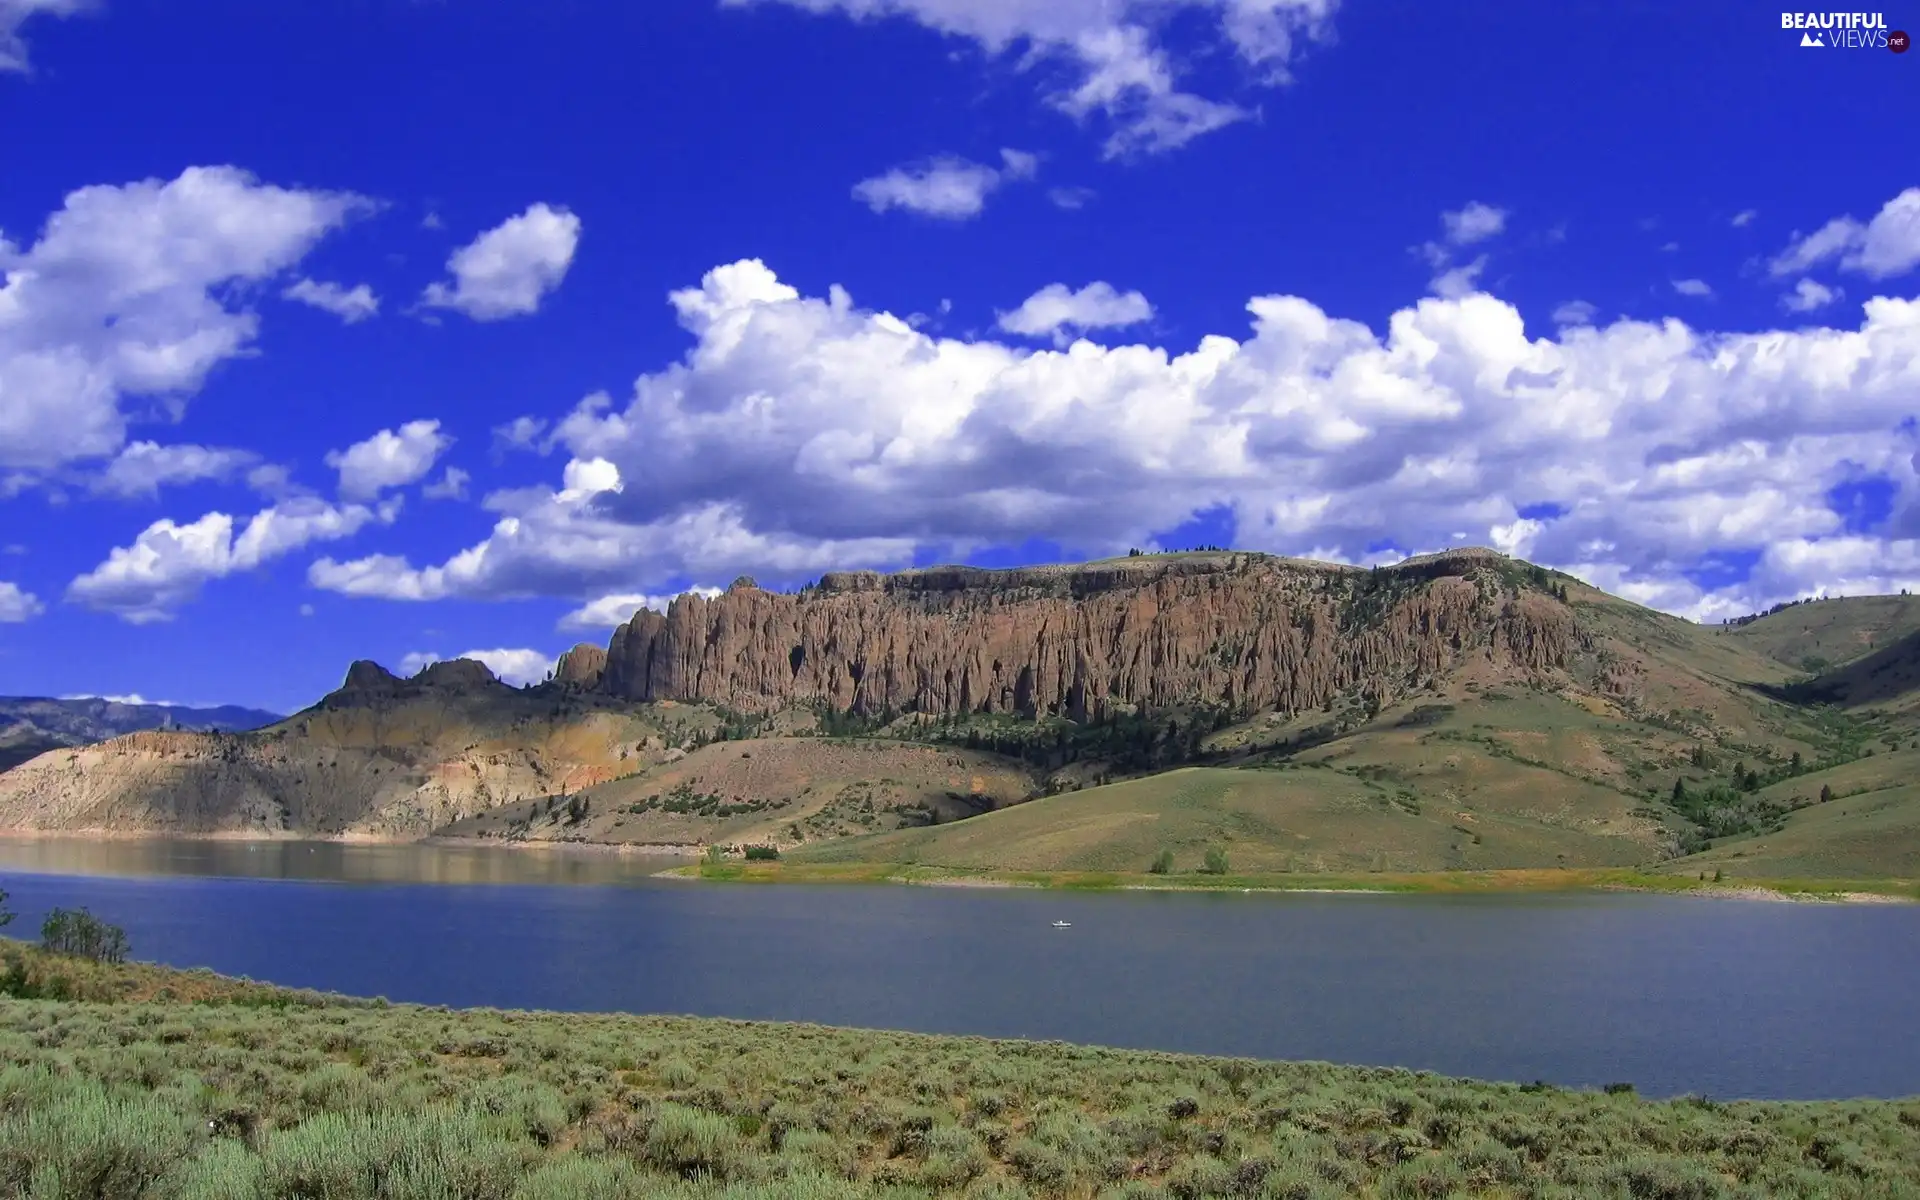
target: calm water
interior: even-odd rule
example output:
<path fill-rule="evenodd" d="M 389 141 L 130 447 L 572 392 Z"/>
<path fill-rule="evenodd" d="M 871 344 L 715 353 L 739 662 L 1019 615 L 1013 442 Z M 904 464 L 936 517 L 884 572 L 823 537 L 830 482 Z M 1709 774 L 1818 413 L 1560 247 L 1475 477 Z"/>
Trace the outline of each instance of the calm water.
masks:
<path fill-rule="evenodd" d="M 121 842 L 0 842 L 0 880 L 28 932 L 50 906 L 84 906 L 127 929 L 137 957 L 304 986 L 445 1005 L 681 1013 L 1069 1041 L 1204 1053 L 1401 1066 L 1474 1077 L 1584 1085 L 1631 1080 L 1645 1093 L 1788 1098 L 1920 1095 L 1920 1038 L 1911 1015 L 1920 987 L 1920 906 L 1791 904 L 1631 895 L 1484 898 L 1061 893 L 905 887 L 727 886 L 646 879 L 662 862 L 487 849 Z"/>

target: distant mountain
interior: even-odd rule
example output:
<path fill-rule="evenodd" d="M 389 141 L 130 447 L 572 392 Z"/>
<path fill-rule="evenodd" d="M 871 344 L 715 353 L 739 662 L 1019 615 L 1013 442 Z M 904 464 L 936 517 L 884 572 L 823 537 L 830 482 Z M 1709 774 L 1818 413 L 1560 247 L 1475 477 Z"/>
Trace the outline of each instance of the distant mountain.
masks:
<path fill-rule="evenodd" d="M 237 706 L 195 707 L 159 704 L 132 704 L 101 698 L 58 699 L 39 697 L 0 697 L 0 772 L 48 750 L 96 743 L 129 733 L 158 729 L 175 729 L 200 732 L 238 732 L 260 728 L 283 720 L 281 715 Z"/>

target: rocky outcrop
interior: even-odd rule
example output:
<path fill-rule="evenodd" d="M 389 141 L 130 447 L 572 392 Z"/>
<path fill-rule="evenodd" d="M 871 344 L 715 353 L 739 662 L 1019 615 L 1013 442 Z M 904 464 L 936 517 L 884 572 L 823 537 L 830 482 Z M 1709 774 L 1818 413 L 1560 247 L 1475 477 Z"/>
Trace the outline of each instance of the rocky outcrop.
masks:
<path fill-rule="evenodd" d="M 1464 551 L 1374 571 L 1240 553 L 1146 556 L 1075 566 L 987 570 L 945 567 L 882 575 L 870 572 L 834 573 L 799 594 L 768 593 L 743 580 L 718 597 L 679 596 L 665 615 L 642 610 L 613 634 L 601 687 L 629 700 L 710 702 L 752 712 L 810 703 L 863 712 L 1066 714 L 1079 719 L 1123 705 L 1157 707 L 1198 700 L 1298 712 L 1355 689 L 1390 697 L 1475 655 L 1527 674 L 1562 669 L 1578 638 L 1572 612 L 1556 598 L 1527 586 L 1526 566 L 1488 551 Z"/>
<path fill-rule="evenodd" d="M 375 662 L 360 659 L 350 666 L 342 686 L 322 699 L 316 707 L 321 709 L 388 705 L 404 701 L 458 695 L 480 696 L 514 691 L 500 680 L 482 663 L 467 658 L 430 663 L 414 677 L 402 679 Z"/>
<path fill-rule="evenodd" d="M 590 643 L 581 643 L 562 654 L 555 667 L 554 682 L 561 685 L 591 690 L 598 687 L 603 677 L 608 659 L 607 650 Z"/>

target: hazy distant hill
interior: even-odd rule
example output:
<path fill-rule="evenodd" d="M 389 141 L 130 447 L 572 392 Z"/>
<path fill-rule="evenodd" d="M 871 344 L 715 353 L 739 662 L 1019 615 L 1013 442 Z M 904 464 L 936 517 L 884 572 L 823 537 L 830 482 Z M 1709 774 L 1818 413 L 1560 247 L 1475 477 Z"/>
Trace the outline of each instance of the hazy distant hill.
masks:
<path fill-rule="evenodd" d="M 195 731 L 243 731 L 262 727 L 281 720 L 281 715 L 237 706 L 195 707 L 158 704 L 131 704 L 100 698 L 58 699 L 38 697 L 0 697 L 0 772 L 47 750 L 94 743 L 125 734 L 152 729 L 171 728 Z"/>

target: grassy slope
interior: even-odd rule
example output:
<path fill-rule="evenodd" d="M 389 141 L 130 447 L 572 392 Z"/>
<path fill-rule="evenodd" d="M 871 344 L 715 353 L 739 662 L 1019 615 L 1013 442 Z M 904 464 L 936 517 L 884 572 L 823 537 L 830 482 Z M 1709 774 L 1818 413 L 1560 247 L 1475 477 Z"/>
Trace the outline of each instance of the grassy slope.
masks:
<path fill-rule="evenodd" d="M 1920 1101 L 1799 1104 L 1641 1101 L 1634 1096 L 1482 1084 L 1402 1071 L 1217 1059 L 1069 1046 L 680 1018 L 544 1014 L 354 1005 L 288 992 L 274 1011 L 222 1002 L 114 1004 L 0 1000 L 0 1189 L 7 1194 L 249 1198 L 308 1194 L 342 1200 L 460 1195 L 476 1200 L 573 1200 L 639 1196 L 739 1200 L 1092 1197 L 1168 1200 L 1197 1196 L 1378 1197 L 1884 1197 L 1920 1191 Z"/>
<path fill-rule="evenodd" d="M 1869 596 L 1811 602 L 1790 607 L 1743 625 L 1715 632 L 1731 643 L 1752 650 L 1798 670 L 1816 673 L 1854 660 L 1920 630 L 1920 596 Z"/>
<path fill-rule="evenodd" d="M 1505 811 L 1464 812 L 1404 801 L 1403 794 L 1329 767 L 1305 766 L 1275 770 L 1191 768 L 1034 801 L 962 822 L 824 844 L 799 852 L 801 861 L 891 861 L 968 868 L 1043 871 L 1143 871 L 1162 848 L 1173 850 L 1177 870 L 1197 867 L 1208 847 L 1224 846 L 1235 870 L 1327 872 L 1490 869 L 1564 861 L 1576 866 L 1629 864 L 1649 856 L 1646 847 L 1627 836 L 1594 835 Z"/>
<path fill-rule="evenodd" d="M 1817 798 L 1823 786 L 1830 788 L 1835 799 L 1794 811 L 1780 832 L 1723 841 L 1710 850 L 1668 863 L 1663 869 L 1679 872 L 1718 869 L 1733 877 L 1857 879 L 1879 877 L 1913 879 L 1920 876 L 1920 749 L 1881 753 L 1762 788 L 1761 796 Z"/>

